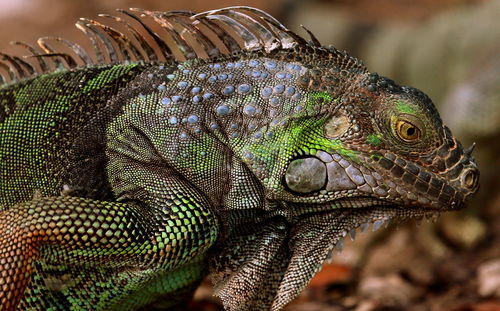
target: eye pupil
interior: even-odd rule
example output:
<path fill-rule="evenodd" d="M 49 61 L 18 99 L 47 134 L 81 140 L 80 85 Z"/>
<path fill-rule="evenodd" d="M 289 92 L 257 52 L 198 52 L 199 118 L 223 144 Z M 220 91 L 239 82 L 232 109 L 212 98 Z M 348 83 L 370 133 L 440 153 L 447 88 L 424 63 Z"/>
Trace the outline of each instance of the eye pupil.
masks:
<path fill-rule="evenodd" d="M 396 125 L 395 129 L 398 136 L 402 139 L 406 141 L 415 141 L 421 138 L 421 134 L 420 129 L 411 123 L 407 121 L 401 119 L 396 121 Z"/>

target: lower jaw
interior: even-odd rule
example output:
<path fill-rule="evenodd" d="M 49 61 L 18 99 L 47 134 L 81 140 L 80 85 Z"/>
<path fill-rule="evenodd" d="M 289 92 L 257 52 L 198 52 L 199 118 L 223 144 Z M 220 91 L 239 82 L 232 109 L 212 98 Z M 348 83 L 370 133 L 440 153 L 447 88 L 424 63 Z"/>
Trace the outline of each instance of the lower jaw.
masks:
<path fill-rule="evenodd" d="M 352 209 L 341 209 L 343 216 L 350 225 L 344 227 L 338 240 L 332 245 L 330 247 L 326 261 L 331 261 L 333 252 L 336 250 L 341 252 L 343 250 L 344 240 L 347 237 L 354 241 L 357 235 L 366 231 L 372 226 L 372 231 L 376 231 L 383 227 L 386 227 L 390 224 L 400 224 L 411 219 L 415 219 L 419 222 L 425 219 L 432 221 L 434 221 L 440 216 L 441 212 L 437 210 L 417 208 L 418 207 L 382 206 L 373 206 L 368 208 Z"/>

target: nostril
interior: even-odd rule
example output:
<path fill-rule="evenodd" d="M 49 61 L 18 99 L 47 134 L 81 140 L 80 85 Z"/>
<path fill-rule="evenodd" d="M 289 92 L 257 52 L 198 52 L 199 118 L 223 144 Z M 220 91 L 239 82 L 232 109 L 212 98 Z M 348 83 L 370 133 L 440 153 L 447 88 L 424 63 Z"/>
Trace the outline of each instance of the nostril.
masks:
<path fill-rule="evenodd" d="M 462 183 L 466 188 L 470 189 L 474 189 L 477 185 L 478 181 L 478 176 L 479 178 L 477 171 L 473 169 L 470 169 L 468 170 L 462 174 Z"/>

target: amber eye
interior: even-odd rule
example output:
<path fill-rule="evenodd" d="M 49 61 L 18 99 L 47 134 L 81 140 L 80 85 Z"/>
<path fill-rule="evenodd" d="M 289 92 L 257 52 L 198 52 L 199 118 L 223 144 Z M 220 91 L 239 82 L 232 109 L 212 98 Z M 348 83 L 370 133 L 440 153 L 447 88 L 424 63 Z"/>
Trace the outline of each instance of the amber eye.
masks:
<path fill-rule="evenodd" d="M 421 132 L 419 128 L 411 123 L 407 121 L 401 119 L 396 121 L 396 132 L 398 136 L 402 139 L 406 141 L 412 142 L 420 139 L 421 137 Z"/>

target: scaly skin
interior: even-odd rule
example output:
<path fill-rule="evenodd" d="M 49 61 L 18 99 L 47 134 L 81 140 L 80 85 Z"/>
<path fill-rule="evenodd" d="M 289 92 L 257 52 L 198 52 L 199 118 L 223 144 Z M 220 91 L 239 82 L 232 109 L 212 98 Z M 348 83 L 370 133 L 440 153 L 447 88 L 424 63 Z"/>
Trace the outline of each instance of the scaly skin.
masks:
<path fill-rule="evenodd" d="M 182 63 L 149 61 L 127 64 L 93 66 L 44 74 L 0 87 L 0 310 L 133 310 L 151 305 L 170 307 L 186 301 L 202 277 L 211 272 L 217 292 L 228 310 L 279 310 L 299 294 L 343 236 L 363 223 L 436 214 L 441 211 L 460 208 L 477 189 L 478 170 L 473 160 L 442 123 L 430 99 L 421 92 L 369 73 L 360 62 L 336 50 L 312 45 L 292 36 L 296 42 L 291 50 L 282 36 L 282 47 L 271 49 L 269 41 L 257 51 L 241 51 L 204 60 L 195 58 Z M 251 24 L 234 9 L 224 14 Z M 188 45 L 182 49 L 190 59 Z"/>

